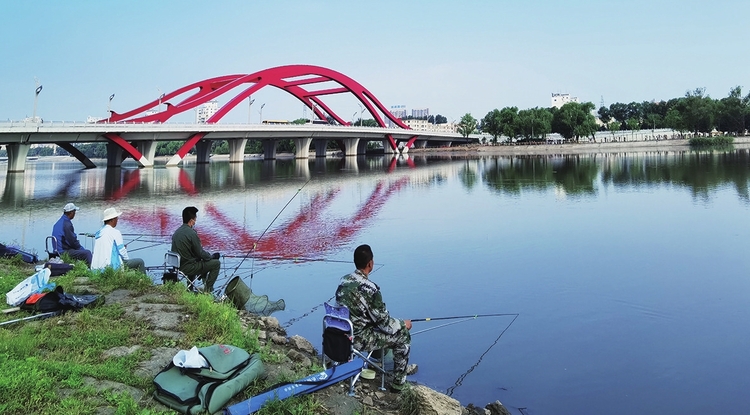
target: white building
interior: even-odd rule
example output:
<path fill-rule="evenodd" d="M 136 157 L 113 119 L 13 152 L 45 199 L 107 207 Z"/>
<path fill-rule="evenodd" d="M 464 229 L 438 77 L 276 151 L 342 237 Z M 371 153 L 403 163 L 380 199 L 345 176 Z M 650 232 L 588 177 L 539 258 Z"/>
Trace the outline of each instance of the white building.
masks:
<path fill-rule="evenodd" d="M 406 120 L 402 122 L 413 130 L 418 131 L 443 132 L 456 133 L 456 125 L 451 123 L 437 124 L 430 124 L 427 120 L 413 119 Z"/>
<path fill-rule="evenodd" d="M 213 100 L 199 106 L 196 110 L 196 123 L 206 123 L 208 119 L 218 111 L 218 101 Z"/>
<path fill-rule="evenodd" d="M 565 104 L 569 102 L 574 102 L 578 103 L 579 101 L 578 97 L 571 97 L 570 94 L 552 93 L 551 102 L 551 106 L 559 109 Z"/>

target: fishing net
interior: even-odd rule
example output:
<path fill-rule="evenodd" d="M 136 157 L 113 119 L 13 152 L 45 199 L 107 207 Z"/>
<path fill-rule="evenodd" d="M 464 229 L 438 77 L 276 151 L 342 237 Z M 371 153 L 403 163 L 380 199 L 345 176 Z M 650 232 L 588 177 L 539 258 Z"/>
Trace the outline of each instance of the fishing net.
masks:
<path fill-rule="evenodd" d="M 270 301 L 267 295 L 256 295 L 242 280 L 239 276 L 234 276 L 228 284 L 225 293 L 226 295 L 238 309 L 244 309 L 249 312 L 257 315 L 268 316 L 274 312 L 284 310 L 286 305 L 283 299 L 275 301 Z"/>

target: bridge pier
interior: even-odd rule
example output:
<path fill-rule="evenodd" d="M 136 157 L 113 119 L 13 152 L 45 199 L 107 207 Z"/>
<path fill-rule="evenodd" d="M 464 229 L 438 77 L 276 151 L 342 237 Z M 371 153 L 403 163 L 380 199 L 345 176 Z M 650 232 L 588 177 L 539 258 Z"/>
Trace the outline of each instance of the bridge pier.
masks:
<path fill-rule="evenodd" d="M 19 172 L 23 172 L 25 169 L 26 159 L 31 144 L 10 143 L 6 145 L 8 157 L 8 173 Z"/>
<path fill-rule="evenodd" d="M 148 164 L 144 163 L 143 167 L 153 167 L 154 160 L 157 147 L 157 141 L 141 141 L 137 143 L 137 148 L 141 153 L 144 158 L 150 162 Z"/>
<path fill-rule="evenodd" d="M 354 156 L 358 155 L 360 139 L 358 138 L 348 138 L 342 140 L 344 144 L 344 156 L 347 157 Z"/>
<path fill-rule="evenodd" d="M 232 139 L 228 140 L 229 152 L 229 163 L 242 163 L 244 160 L 244 153 L 245 149 L 248 139 L 244 138 L 238 139 Z"/>
<path fill-rule="evenodd" d="M 309 159 L 309 150 L 312 139 L 311 137 L 305 137 L 303 138 L 294 138 L 295 148 L 295 159 Z"/>
<path fill-rule="evenodd" d="M 276 144 L 276 140 L 268 139 L 263 139 L 262 144 L 264 155 L 264 160 L 272 160 L 276 159 L 276 152 L 277 148 Z"/>
<path fill-rule="evenodd" d="M 316 158 L 324 158 L 327 156 L 327 152 L 328 140 L 322 139 L 321 139 L 314 140 Z"/>
<path fill-rule="evenodd" d="M 392 149 L 390 140 L 386 139 L 385 138 L 382 142 L 383 147 L 384 151 L 384 154 L 398 154 L 398 153 L 397 149 Z"/>
<path fill-rule="evenodd" d="M 123 149 L 118 145 L 110 141 L 106 143 L 107 153 L 107 167 L 120 167 L 123 160 Z"/>
<path fill-rule="evenodd" d="M 209 163 L 212 140 L 202 139 L 195 144 L 197 158 L 196 163 L 199 164 L 205 164 Z"/>
<path fill-rule="evenodd" d="M 426 148 L 427 144 L 427 140 L 418 140 L 414 142 L 414 147 L 417 148 L 422 149 Z"/>

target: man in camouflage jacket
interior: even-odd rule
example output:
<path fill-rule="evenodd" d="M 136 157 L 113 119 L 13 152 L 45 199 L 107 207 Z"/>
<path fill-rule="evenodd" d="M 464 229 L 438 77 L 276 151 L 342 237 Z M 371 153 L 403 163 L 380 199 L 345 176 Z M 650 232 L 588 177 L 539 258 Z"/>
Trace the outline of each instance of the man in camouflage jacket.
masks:
<path fill-rule="evenodd" d="M 405 383 L 410 349 L 410 337 L 411 321 L 392 318 L 389 314 L 383 301 L 379 286 L 367 278 L 374 267 L 373 254 L 369 245 L 361 245 L 354 251 L 354 261 L 356 268 L 354 272 L 343 277 L 336 293 L 337 304 L 346 306 L 350 312 L 350 318 L 354 327 L 354 347 L 360 350 L 374 350 L 382 348 L 387 348 L 393 350 L 394 360 L 394 378 L 391 388 L 400 391 Z"/>

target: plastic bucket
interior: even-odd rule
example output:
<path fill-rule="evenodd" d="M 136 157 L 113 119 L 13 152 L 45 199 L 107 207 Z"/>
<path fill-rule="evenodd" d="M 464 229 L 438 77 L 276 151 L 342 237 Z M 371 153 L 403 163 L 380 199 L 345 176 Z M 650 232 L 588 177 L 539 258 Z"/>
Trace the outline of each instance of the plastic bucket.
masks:
<path fill-rule="evenodd" d="M 247 303 L 251 296 L 252 292 L 251 290 L 244 282 L 239 276 L 235 276 L 228 284 L 225 293 L 230 300 L 232 301 L 236 308 L 240 309 L 244 309 L 245 304 Z"/>

